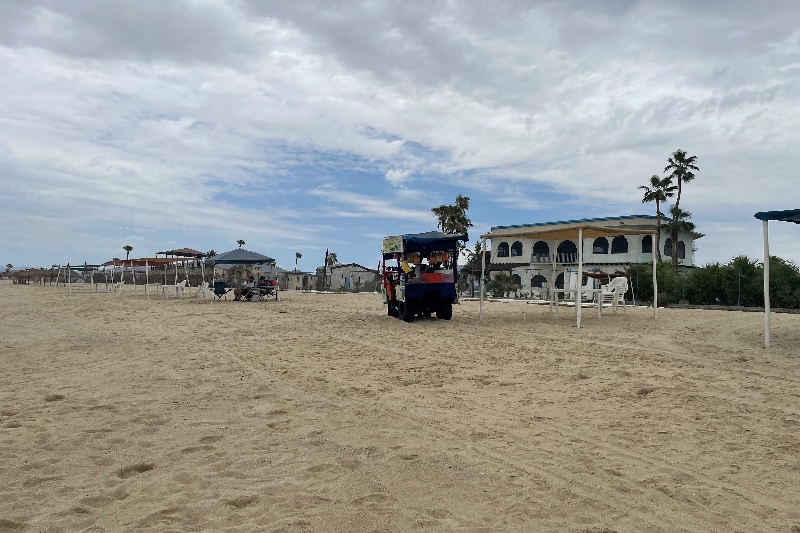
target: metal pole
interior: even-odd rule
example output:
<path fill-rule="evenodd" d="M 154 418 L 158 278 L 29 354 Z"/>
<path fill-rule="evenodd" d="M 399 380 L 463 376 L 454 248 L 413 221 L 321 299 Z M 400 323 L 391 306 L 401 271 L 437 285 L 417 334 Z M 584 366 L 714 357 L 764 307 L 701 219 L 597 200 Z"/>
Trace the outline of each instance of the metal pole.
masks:
<path fill-rule="evenodd" d="M 480 291 L 479 318 L 479 321 L 482 320 L 482 312 L 484 296 L 484 285 L 485 269 L 486 247 L 486 241 L 485 236 L 482 240 L 482 259 L 481 268 Z"/>
<path fill-rule="evenodd" d="M 654 317 L 657 318 L 658 316 L 658 294 L 657 271 L 657 260 L 656 253 L 652 253 L 652 260 L 653 274 L 652 272 L 653 280 L 653 299 Z"/>
<path fill-rule="evenodd" d="M 684 266 L 682 280 L 682 300 L 685 300 L 685 275 L 686 271 Z"/>
<path fill-rule="evenodd" d="M 578 262 L 577 285 L 577 290 L 575 298 L 577 321 L 577 328 L 581 328 L 581 307 L 582 285 L 583 252 L 583 232 L 582 228 L 579 228 L 578 233 Z"/>
<path fill-rule="evenodd" d="M 769 254 L 768 229 L 768 221 L 764 219 L 763 224 L 764 254 L 764 277 L 764 304 L 765 316 L 764 320 L 765 334 L 765 347 L 770 347 L 770 303 L 769 280 L 769 261 L 770 263 Z"/>
<path fill-rule="evenodd" d="M 741 265 L 738 270 L 738 291 L 737 306 L 741 306 Z"/>

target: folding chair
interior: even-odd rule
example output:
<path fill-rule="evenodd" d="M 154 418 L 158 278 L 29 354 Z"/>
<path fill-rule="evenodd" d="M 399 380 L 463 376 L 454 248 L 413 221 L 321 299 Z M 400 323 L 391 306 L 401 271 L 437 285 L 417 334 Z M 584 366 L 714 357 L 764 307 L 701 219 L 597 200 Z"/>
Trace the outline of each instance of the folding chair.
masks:
<path fill-rule="evenodd" d="M 214 280 L 214 286 L 213 293 L 217 300 L 221 300 L 224 297 L 227 301 L 227 297 L 226 282 L 223 280 Z"/>

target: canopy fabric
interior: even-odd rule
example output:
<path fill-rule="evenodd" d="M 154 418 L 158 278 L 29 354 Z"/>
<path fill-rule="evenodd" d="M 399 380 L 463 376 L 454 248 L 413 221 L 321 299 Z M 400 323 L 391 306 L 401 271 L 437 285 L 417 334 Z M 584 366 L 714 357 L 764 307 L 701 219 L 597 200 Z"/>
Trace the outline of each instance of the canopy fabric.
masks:
<path fill-rule="evenodd" d="M 275 264 L 275 259 L 269 257 L 258 253 L 239 248 L 206 259 L 205 263 L 210 265 L 223 264 Z"/>
<path fill-rule="evenodd" d="M 157 252 L 157 254 L 171 255 L 175 256 L 186 257 L 193 257 L 197 258 L 204 257 L 207 255 L 204 253 L 193 249 L 187 248 L 183 248 L 179 249 Z"/>
<path fill-rule="evenodd" d="M 437 231 L 430 231 L 417 234 L 405 234 L 401 236 L 406 242 L 410 242 L 424 244 L 439 242 L 460 241 L 468 241 L 468 234 L 449 234 Z"/>
<path fill-rule="evenodd" d="M 137 258 L 139 259 L 117 260 L 108 261 L 99 266 L 121 266 L 128 267 L 133 266 L 137 267 L 142 266 L 155 266 L 185 261 L 185 259 L 175 258 Z"/>
<path fill-rule="evenodd" d="M 772 220 L 790 222 L 800 224 L 800 209 L 795 209 L 793 210 L 759 212 L 753 216 L 761 221 L 768 221 Z"/>

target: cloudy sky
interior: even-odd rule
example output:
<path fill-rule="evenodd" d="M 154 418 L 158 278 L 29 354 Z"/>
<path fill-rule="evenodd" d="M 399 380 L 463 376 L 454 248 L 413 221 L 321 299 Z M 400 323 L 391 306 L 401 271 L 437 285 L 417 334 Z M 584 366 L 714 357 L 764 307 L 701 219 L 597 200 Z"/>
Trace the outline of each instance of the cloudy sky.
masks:
<path fill-rule="evenodd" d="M 757 210 L 800 208 L 800 8 L 797 0 L 761 2 L 738 0 L 673 1 L 593 0 L 525 2 L 153 0 L 121 1 L 2 1 L 0 13 L 0 262 L 31 266 L 108 260 L 130 244 L 138 257 L 176 246 L 227 251 L 243 238 L 248 248 L 276 257 L 283 267 L 293 267 L 295 251 L 303 254 L 301 269 L 319 266 L 328 247 L 344 262 L 377 263 L 381 236 L 434 228 L 429 209 L 463 194 L 472 198 L 473 239 L 491 226 L 590 217 L 651 213 L 655 206 L 642 204 L 637 186 L 662 171 L 671 152 L 679 147 L 698 157 L 701 173 L 685 190 L 682 203 L 706 237 L 698 241 L 700 263 L 761 254 L 761 224 L 752 217 Z M 772 253 L 800 262 L 800 227 L 775 222 L 772 226 Z"/>

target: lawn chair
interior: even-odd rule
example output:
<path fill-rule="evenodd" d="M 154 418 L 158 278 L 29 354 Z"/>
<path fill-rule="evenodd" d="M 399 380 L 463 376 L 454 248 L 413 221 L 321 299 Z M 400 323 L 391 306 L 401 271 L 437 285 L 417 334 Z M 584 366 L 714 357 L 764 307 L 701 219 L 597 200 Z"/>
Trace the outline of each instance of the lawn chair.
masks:
<path fill-rule="evenodd" d="M 259 301 L 266 301 L 273 296 L 277 301 L 277 293 L 278 287 L 269 285 L 259 285 L 257 288 L 259 296 Z"/>
<path fill-rule="evenodd" d="M 222 280 L 215 280 L 213 285 L 214 289 L 213 288 L 213 293 L 217 300 L 221 300 L 224 297 L 226 301 L 227 299 L 226 281 Z"/>
<path fill-rule="evenodd" d="M 618 313 L 618 307 L 621 302 L 624 312 L 627 313 L 627 309 L 625 306 L 625 295 L 628 290 L 628 282 L 626 277 L 616 277 L 610 281 L 607 285 L 601 285 L 601 291 L 598 300 L 598 305 L 602 305 L 607 302 L 612 304 L 614 313 Z"/>

